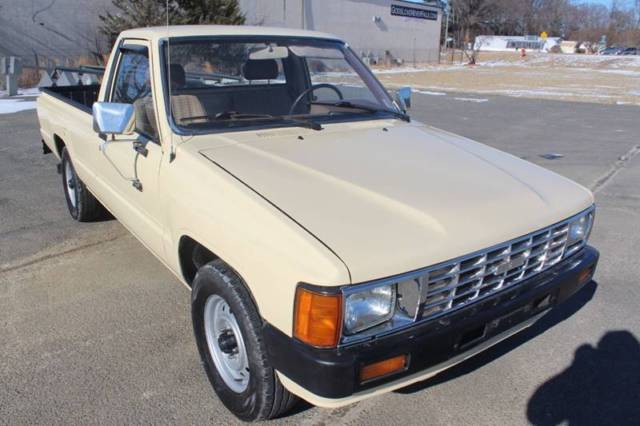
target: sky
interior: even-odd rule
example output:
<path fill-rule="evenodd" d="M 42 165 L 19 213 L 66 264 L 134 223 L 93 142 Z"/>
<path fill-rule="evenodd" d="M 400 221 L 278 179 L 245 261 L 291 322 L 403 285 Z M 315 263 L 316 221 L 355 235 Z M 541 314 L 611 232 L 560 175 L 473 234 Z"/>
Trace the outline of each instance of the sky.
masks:
<path fill-rule="evenodd" d="M 602 4 L 608 7 L 610 7 L 612 2 L 612 0 L 573 0 L 573 3 L 577 4 L 582 3 L 587 3 Z M 631 7 L 633 4 L 633 0 L 622 0 L 618 3 L 622 4 L 622 6 L 627 7 Z"/>
<path fill-rule="evenodd" d="M 609 7 L 610 5 L 611 7 L 611 0 L 574 0 L 573 3 L 578 4 L 583 3 L 587 3 L 602 4 Z"/>
<path fill-rule="evenodd" d="M 573 3 L 578 4 L 588 3 L 599 4 L 606 5 L 604 6 L 610 7 L 612 3 L 612 0 L 572 0 Z M 620 3 L 625 7 L 630 7 L 634 4 L 634 0 L 620 0 L 619 3 Z M 423 1 L 421 0 L 405 0 L 407 1 L 419 3 Z"/>

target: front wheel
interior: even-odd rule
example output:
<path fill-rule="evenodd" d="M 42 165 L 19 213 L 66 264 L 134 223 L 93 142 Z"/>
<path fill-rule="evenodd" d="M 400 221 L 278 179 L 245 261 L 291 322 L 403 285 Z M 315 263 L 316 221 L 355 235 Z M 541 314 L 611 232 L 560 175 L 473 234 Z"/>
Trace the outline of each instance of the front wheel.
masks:
<path fill-rule="evenodd" d="M 201 359 L 208 377 L 216 393 L 225 406 L 239 418 L 246 421 L 254 421 L 274 418 L 283 414 L 295 405 L 297 398 L 283 387 L 267 359 L 266 349 L 262 336 L 262 321 L 244 284 L 231 268 L 218 259 L 201 267 L 195 277 L 192 292 L 192 317 L 195 337 Z"/>

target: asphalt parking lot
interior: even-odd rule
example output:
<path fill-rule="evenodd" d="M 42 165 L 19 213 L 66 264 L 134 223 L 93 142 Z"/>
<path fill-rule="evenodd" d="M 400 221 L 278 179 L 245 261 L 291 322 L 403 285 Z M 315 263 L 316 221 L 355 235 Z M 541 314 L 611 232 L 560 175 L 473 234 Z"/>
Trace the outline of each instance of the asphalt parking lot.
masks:
<path fill-rule="evenodd" d="M 212 392 L 200 364 L 191 331 L 188 291 L 115 220 L 90 224 L 76 224 L 68 215 L 53 157 L 41 154 L 35 110 L 0 116 L 0 388 L 0 424 L 123 424 L 127 423 L 236 424 Z M 591 243 L 602 252 L 594 283 L 530 328 L 439 376 L 396 392 L 336 410 L 319 409 L 302 403 L 293 414 L 273 423 L 294 424 L 427 424 L 431 425 L 560 424 L 638 424 L 640 420 L 640 264 L 637 259 L 640 248 L 640 108 L 475 95 L 448 94 L 444 96 L 414 95 L 413 118 L 467 136 L 538 164 L 577 181 L 595 191 L 598 209 Z M 549 161 L 540 154 L 559 153 L 562 157 Z"/>

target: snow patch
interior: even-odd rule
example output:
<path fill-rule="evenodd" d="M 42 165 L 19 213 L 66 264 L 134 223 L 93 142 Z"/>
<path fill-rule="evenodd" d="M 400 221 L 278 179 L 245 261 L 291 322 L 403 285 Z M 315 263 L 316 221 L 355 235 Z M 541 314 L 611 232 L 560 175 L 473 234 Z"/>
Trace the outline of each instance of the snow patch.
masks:
<path fill-rule="evenodd" d="M 27 110 L 35 109 L 37 103 L 34 101 L 25 101 L 14 99 L 0 99 L 0 114 L 9 114 Z"/>
<path fill-rule="evenodd" d="M 514 97 L 531 96 L 539 96 L 560 97 L 581 96 L 585 96 L 575 92 L 560 91 L 555 89 L 544 89 L 525 89 L 503 90 L 499 90 L 493 91 L 496 93 Z M 591 94 L 586 96 L 592 96 Z"/>
<path fill-rule="evenodd" d="M 444 71 L 465 69 L 470 68 L 463 64 L 443 65 L 437 64 L 432 65 L 426 65 L 415 67 L 403 67 L 383 69 L 377 68 L 371 68 L 375 75 L 403 74 L 414 73 L 431 72 L 435 72 Z"/>
<path fill-rule="evenodd" d="M 424 90 L 415 90 L 414 88 L 413 92 L 426 95 L 435 96 L 446 96 L 447 94 L 443 92 L 439 92 Z"/>
<path fill-rule="evenodd" d="M 12 97 L 10 98 L 30 97 L 34 97 L 39 96 L 41 90 L 37 87 L 33 87 L 35 88 L 18 89 L 18 95 Z M 3 90 L 0 90 L 0 99 L 1 97 L 5 97 L 7 96 L 7 92 Z"/>
<path fill-rule="evenodd" d="M 37 86 L 33 88 L 19 89 L 18 92 L 19 96 L 26 97 L 39 96 L 40 92 L 40 90 Z"/>
<path fill-rule="evenodd" d="M 454 97 L 454 100 L 462 101 L 467 102 L 482 103 L 490 101 L 488 100 L 490 99 L 482 98 L 470 98 L 458 97 Z"/>

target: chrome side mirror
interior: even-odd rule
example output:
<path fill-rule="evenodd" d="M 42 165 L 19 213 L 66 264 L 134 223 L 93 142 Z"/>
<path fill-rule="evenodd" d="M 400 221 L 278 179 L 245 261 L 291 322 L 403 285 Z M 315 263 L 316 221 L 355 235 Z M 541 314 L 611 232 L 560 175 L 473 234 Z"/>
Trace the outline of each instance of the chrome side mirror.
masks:
<path fill-rule="evenodd" d="M 411 87 L 403 87 L 398 89 L 395 93 L 394 99 L 398 105 L 404 112 L 411 107 L 411 95 L 412 91 Z"/>
<path fill-rule="evenodd" d="M 133 133 L 135 128 L 135 119 L 134 108 L 132 104 L 101 102 L 95 102 L 93 105 L 93 127 L 95 131 L 101 134 L 127 135 Z"/>

